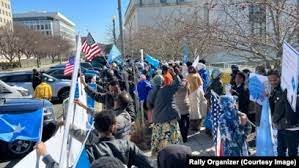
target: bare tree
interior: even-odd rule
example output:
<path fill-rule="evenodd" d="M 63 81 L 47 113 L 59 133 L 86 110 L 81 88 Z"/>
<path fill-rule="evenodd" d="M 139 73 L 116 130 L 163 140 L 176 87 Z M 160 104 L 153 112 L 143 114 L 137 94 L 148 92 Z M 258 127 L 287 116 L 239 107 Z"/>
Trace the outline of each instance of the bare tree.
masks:
<path fill-rule="evenodd" d="M 223 12 L 223 16 L 219 21 L 220 26 L 217 29 L 217 34 L 215 36 L 218 42 L 217 44 L 227 50 L 240 56 L 241 56 L 251 62 L 257 62 L 262 61 L 279 63 L 281 58 L 283 41 L 286 41 L 292 44 L 296 43 L 298 31 L 298 14 L 297 16 L 298 9 L 294 0 L 252 0 L 248 1 L 236 0 L 231 1 L 221 0 L 217 5 Z"/>

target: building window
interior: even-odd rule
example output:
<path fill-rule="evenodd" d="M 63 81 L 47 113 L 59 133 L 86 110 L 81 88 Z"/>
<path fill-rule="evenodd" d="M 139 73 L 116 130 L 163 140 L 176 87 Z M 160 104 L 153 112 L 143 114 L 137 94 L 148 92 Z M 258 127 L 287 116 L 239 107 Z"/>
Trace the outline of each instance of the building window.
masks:
<path fill-rule="evenodd" d="M 37 25 L 37 30 L 40 30 L 40 25 Z"/>
<path fill-rule="evenodd" d="M 10 5 L 7 5 L 8 9 L 10 9 Z"/>
<path fill-rule="evenodd" d="M 160 3 L 164 4 L 167 3 L 167 0 L 160 0 Z"/>
<path fill-rule="evenodd" d="M 44 30 L 44 25 L 41 25 L 41 30 Z"/>

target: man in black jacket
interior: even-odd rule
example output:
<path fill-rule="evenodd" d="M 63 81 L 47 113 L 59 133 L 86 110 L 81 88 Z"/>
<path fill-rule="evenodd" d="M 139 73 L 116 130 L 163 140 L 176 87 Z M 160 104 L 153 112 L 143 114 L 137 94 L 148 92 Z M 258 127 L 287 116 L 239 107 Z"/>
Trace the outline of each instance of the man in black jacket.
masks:
<path fill-rule="evenodd" d="M 104 104 L 104 109 L 113 109 L 115 106 L 115 100 L 116 100 L 118 95 L 122 93 L 122 92 L 127 93 L 126 91 L 121 91 L 120 87 L 118 82 L 114 80 L 109 82 L 109 92 L 103 93 L 97 92 L 90 88 L 86 83 L 83 76 L 81 76 L 81 82 L 83 85 L 87 94 L 96 101 Z M 131 120 L 134 121 L 136 114 L 135 116 L 135 111 L 133 103 L 133 101 L 131 101 L 126 105 L 125 109 L 130 115 L 131 116 Z"/>
<path fill-rule="evenodd" d="M 120 160 L 124 164 L 130 167 L 134 165 L 141 168 L 151 168 L 153 167 L 150 161 L 138 147 L 133 143 L 127 140 L 121 139 L 115 139 L 113 135 L 117 128 L 116 123 L 116 118 L 112 111 L 103 111 L 96 114 L 94 121 L 95 121 L 94 126 L 96 130 L 100 133 L 101 138 L 99 138 L 98 142 L 90 144 L 86 143 L 86 147 L 90 162 L 92 163 L 102 157 L 114 157 Z M 44 156 L 43 160 L 45 163 L 47 168 L 54 168 L 58 167 L 58 163 L 56 163 L 54 159 L 49 155 L 47 153 L 44 145 L 37 145 L 37 151 L 40 155 Z"/>
<path fill-rule="evenodd" d="M 268 75 L 268 78 L 272 88 L 272 91 L 270 96 L 269 101 L 272 117 L 272 121 L 274 126 L 277 130 L 277 148 L 278 156 L 286 156 L 286 152 L 288 148 L 288 156 L 298 156 L 299 134 L 299 129 L 298 116 L 288 117 L 290 115 L 295 115 L 299 113 L 298 107 L 299 103 L 297 97 L 297 105 L 296 112 L 293 111 L 287 99 L 287 92 L 282 90 L 280 83 L 280 75 L 279 71 L 275 70 L 271 70 Z"/>

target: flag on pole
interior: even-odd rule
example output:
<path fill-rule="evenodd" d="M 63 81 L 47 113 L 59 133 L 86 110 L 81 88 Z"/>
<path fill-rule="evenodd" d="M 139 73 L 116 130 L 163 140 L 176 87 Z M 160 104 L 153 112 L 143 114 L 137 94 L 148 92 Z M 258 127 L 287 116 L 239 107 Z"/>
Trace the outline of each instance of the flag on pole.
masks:
<path fill-rule="evenodd" d="M 122 65 L 123 63 L 123 59 L 121 53 L 115 45 L 113 45 L 111 50 L 108 56 L 108 63 L 111 64 L 114 62 L 119 65 Z"/>
<path fill-rule="evenodd" d="M 24 109 L 24 113 L 13 113 L 1 114 L 0 117 L 0 139 L 6 142 L 10 142 L 14 141 L 18 139 L 20 140 L 37 141 L 40 139 L 41 135 L 42 120 L 43 112 L 42 108 L 35 109 L 31 108 L 33 109 L 28 109 L 28 111 Z M 3 112 L 7 111 L 6 108 L 9 108 L 4 105 L 0 107 L 0 111 Z M 16 106 L 24 106 L 24 104 L 16 104 Z"/>
<path fill-rule="evenodd" d="M 183 48 L 184 52 L 184 56 L 183 61 L 185 64 L 188 62 L 188 52 L 189 54 L 188 48 L 186 43 L 184 43 L 184 50 Z"/>
<path fill-rule="evenodd" d="M 160 64 L 159 60 L 158 60 L 154 58 L 148 54 L 146 54 L 145 58 L 145 62 L 146 61 L 151 65 L 156 68 L 158 68 Z"/>
<path fill-rule="evenodd" d="M 274 156 L 274 139 L 271 124 L 272 126 L 271 120 L 271 116 L 268 99 L 266 99 L 263 101 L 261 117 L 260 121 L 260 125 L 261 126 L 257 127 L 256 144 L 256 156 Z"/>
<path fill-rule="evenodd" d="M 64 76 L 68 76 L 72 75 L 74 69 L 74 65 L 75 57 L 73 56 L 71 56 L 68 61 L 66 65 L 65 66 L 64 72 Z"/>
<path fill-rule="evenodd" d="M 84 42 L 82 46 L 82 51 L 85 55 L 86 60 L 90 61 L 97 56 L 102 55 L 104 55 L 104 50 L 97 44 L 89 32 L 88 34 L 85 41 Z"/>
<path fill-rule="evenodd" d="M 222 113 L 222 112 L 219 101 L 218 95 L 213 91 L 212 90 L 211 99 L 211 107 L 212 125 L 212 129 L 213 141 L 215 145 L 215 155 L 218 156 L 222 156 L 223 154 L 223 145 L 221 141 L 219 125 L 219 118 Z"/>

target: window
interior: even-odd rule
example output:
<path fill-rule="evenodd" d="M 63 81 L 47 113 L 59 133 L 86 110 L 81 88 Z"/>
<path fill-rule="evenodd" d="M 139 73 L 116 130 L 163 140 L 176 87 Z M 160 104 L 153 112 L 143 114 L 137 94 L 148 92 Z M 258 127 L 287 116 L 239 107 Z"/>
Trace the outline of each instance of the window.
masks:
<path fill-rule="evenodd" d="M 9 82 L 14 83 L 32 82 L 31 77 L 31 75 L 29 74 L 22 74 L 20 75 L 12 75 L 1 78 L 2 81 L 9 83 Z"/>
<path fill-rule="evenodd" d="M 41 30 L 44 30 L 44 25 L 41 25 Z"/>
<path fill-rule="evenodd" d="M 10 9 L 10 5 L 7 5 L 8 9 Z"/>
<path fill-rule="evenodd" d="M 46 24 L 45 27 L 45 29 L 49 29 L 48 24 Z"/>
<path fill-rule="evenodd" d="M 160 3 L 164 4 L 167 3 L 167 0 L 160 0 Z"/>
<path fill-rule="evenodd" d="M 40 30 L 40 25 L 37 25 L 37 30 Z"/>

